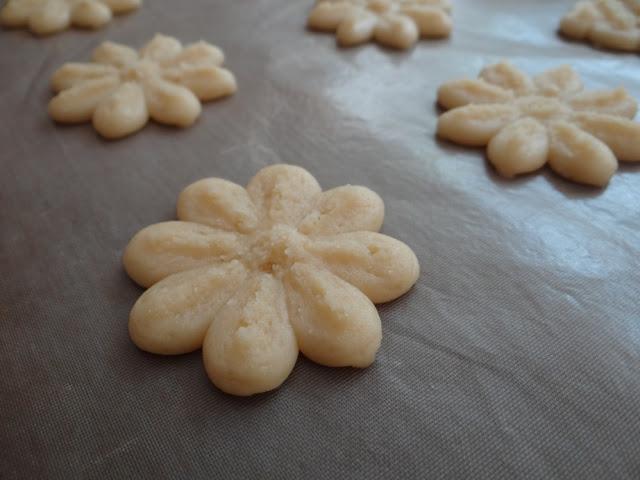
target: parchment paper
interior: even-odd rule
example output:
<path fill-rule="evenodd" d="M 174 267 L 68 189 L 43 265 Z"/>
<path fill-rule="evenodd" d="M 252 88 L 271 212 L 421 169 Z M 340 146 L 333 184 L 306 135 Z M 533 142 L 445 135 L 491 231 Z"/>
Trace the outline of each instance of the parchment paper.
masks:
<path fill-rule="evenodd" d="M 0 478 L 475 478 L 640 479 L 640 167 L 622 166 L 605 191 L 573 185 L 546 171 L 515 181 L 502 181 L 486 164 L 483 151 L 456 147 L 435 140 L 435 90 L 446 79 L 476 75 L 483 65 L 505 58 L 532 74 L 564 62 L 574 65 L 590 88 L 623 86 L 640 98 L 640 56 L 600 51 L 558 38 L 555 28 L 572 1 L 456 0 L 452 39 L 424 42 L 407 53 L 390 52 L 373 44 L 349 50 L 336 50 L 333 36 L 307 32 L 303 26 L 312 1 L 268 0 L 147 0 L 141 11 L 118 19 L 99 32 L 72 31 L 41 40 L 24 31 L 0 31 Z M 308 168 L 326 189 L 348 183 L 366 185 L 383 196 L 387 213 L 383 232 L 406 242 L 417 252 L 424 273 L 410 294 L 379 308 L 385 337 L 375 365 L 363 371 L 322 368 L 301 357 L 290 379 L 275 393 L 244 399 L 223 395 L 206 378 L 199 353 L 170 358 L 140 353 L 127 337 L 128 312 L 142 291 L 123 273 L 121 251 L 134 233 L 152 223 L 172 219 L 178 193 L 189 183 L 205 176 L 224 177 L 244 185 L 259 168 L 278 161 Z M 100 140 L 90 125 L 59 127 L 46 117 L 50 74 L 65 61 L 87 61 L 93 48 L 106 39 L 139 46 L 157 32 L 177 36 L 185 43 L 203 38 L 223 48 L 241 89 L 232 99 L 206 105 L 199 123 L 184 132 L 151 124 L 135 136 L 115 143 Z"/>

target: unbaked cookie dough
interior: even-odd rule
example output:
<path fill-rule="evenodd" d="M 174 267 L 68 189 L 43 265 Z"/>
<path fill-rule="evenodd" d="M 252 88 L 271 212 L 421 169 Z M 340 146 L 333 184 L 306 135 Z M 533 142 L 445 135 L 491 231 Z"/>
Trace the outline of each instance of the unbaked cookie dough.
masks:
<path fill-rule="evenodd" d="M 209 101 L 233 94 L 237 88 L 235 78 L 231 72 L 221 67 L 224 57 L 222 51 L 214 46 L 202 41 L 183 47 L 177 39 L 161 35 L 157 35 L 138 52 L 127 46 L 110 42 L 103 43 L 93 53 L 94 63 L 67 63 L 55 72 L 52 78 L 52 89 L 58 93 L 50 102 L 48 110 L 51 117 L 60 123 L 83 123 L 91 120 L 96 130 L 105 138 L 114 139 L 129 135 L 142 128 L 150 118 L 160 123 L 180 127 L 187 127 L 194 123 L 201 113 L 201 101 Z"/>
<path fill-rule="evenodd" d="M 440 116 L 438 123 L 438 136 L 461 145 L 478 147 L 487 146 L 488 159 L 501 175 L 509 177 L 536 171 L 546 163 L 558 174 L 567 179 L 580 183 L 600 187 L 606 185 L 618 166 L 618 160 L 626 162 L 640 162 L 640 124 L 633 121 L 637 111 L 637 102 L 622 88 L 598 91 L 584 91 L 580 78 L 572 68 L 564 65 L 531 78 L 508 63 L 497 63 L 482 70 L 478 79 L 457 80 L 446 83 L 438 90 L 438 100 L 441 106 L 449 111 Z"/>
<path fill-rule="evenodd" d="M 112 16 L 127 13 L 140 7 L 142 0 L 9 0 L 0 11 L 0 24 L 6 27 L 13 28 L 27 27 L 34 33 L 41 35 L 52 34 L 67 29 L 72 25 L 81 28 L 96 29 L 102 27 L 111 20 Z"/>
<path fill-rule="evenodd" d="M 388 302 L 406 293 L 419 277 L 418 261 L 412 250 L 402 242 L 377 232 L 383 223 L 384 205 L 380 197 L 366 187 L 347 185 L 323 192 L 314 177 L 304 169 L 289 165 L 274 165 L 260 170 L 245 188 L 221 178 L 202 179 L 187 187 L 179 196 L 177 208 L 178 221 L 159 223 L 143 229 L 132 238 L 124 253 L 123 263 L 130 277 L 143 287 L 150 287 L 138 300 L 130 313 L 129 330 L 133 342 L 142 350 L 165 355 L 183 354 L 202 348 L 206 372 L 214 384 L 227 393 L 238 395 L 250 395 L 275 389 L 288 377 L 296 362 L 299 350 L 312 361 L 331 367 L 368 367 L 373 361 L 381 341 L 381 323 L 374 303 Z"/>
<path fill-rule="evenodd" d="M 450 16 L 451 6 L 449 0 L 319 0 L 308 17 L 308 27 L 314 30 L 335 32 L 339 45 L 347 47 L 364 43 L 374 39 L 379 43 L 391 48 L 406 49 L 414 45 L 420 37 L 429 38 L 447 37 L 453 28 Z"/>
<path fill-rule="evenodd" d="M 587 40 L 596 45 L 612 49 L 626 51 L 640 51 L 640 0 L 587 0 L 578 2 L 574 7 L 562 20 L 560 26 L 561 32 L 571 38 L 579 40 Z"/>

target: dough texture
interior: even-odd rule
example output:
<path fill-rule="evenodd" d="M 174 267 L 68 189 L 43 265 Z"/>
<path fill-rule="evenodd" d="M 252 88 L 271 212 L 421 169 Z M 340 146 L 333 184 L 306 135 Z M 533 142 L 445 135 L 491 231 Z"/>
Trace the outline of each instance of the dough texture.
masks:
<path fill-rule="evenodd" d="M 626 162 L 640 162 L 640 124 L 633 121 L 637 111 L 637 102 L 622 88 L 598 91 L 584 91 L 581 80 L 574 70 L 568 66 L 560 66 L 532 78 L 505 62 L 485 67 L 477 79 L 463 79 L 446 83 L 438 90 L 438 100 L 441 106 L 449 111 L 440 116 L 438 123 L 438 136 L 461 145 L 478 147 L 487 146 L 488 159 L 501 175 L 510 177 L 535 171 L 547 163 L 557 174 L 575 182 L 598 187 L 605 186 L 617 169 L 618 160 Z"/>
<path fill-rule="evenodd" d="M 439 38 L 449 36 L 452 29 L 452 22 L 450 16 L 451 6 L 449 0 L 319 0 L 308 17 L 308 27 L 314 30 L 335 32 L 339 45 L 346 47 L 353 46 L 374 40 L 385 46 L 398 49 L 407 49 L 414 45 L 420 38 Z"/>
<path fill-rule="evenodd" d="M 129 135 L 144 127 L 150 118 L 160 123 L 178 127 L 191 126 L 201 114 L 201 101 L 210 101 L 233 94 L 237 89 L 235 78 L 231 72 L 221 67 L 224 59 L 223 51 L 214 46 L 202 41 L 183 47 L 177 39 L 161 35 L 157 35 L 138 52 L 127 46 L 110 42 L 102 43 L 93 53 L 93 63 L 67 63 L 54 73 L 51 83 L 56 96 L 50 101 L 48 109 L 51 118 L 62 123 L 79 123 L 91 121 L 97 132 L 106 138 L 115 139 Z"/>
<path fill-rule="evenodd" d="M 578 2 L 574 7 L 562 20 L 560 26 L 561 32 L 570 38 L 588 41 L 598 46 L 621 51 L 640 51 L 640 0 L 587 0 Z"/>
<path fill-rule="evenodd" d="M 9 0 L 0 11 L 0 25 L 11 28 L 20 28 L 25 27 L 34 33 L 40 35 L 47 35 L 59 32 L 72 26 L 90 29 L 96 29 L 102 27 L 110 21 L 113 15 L 118 15 L 132 11 L 140 7 L 142 0 Z"/>
<path fill-rule="evenodd" d="M 381 323 L 374 304 L 393 300 L 407 292 L 419 278 L 419 264 L 413 251 L 404 243 L 377 232 L 383 223 L 384 207 L 381 197 L 365 187 L 348 185 L 323 192 L 314 177 L 302 168 L 289 165 L 273 165 L 258 172 L 246 188 L 219 178 L 202 179 L 187 187 L 179 196 L 177 210 L 178 220 L 151 225 L 136 234 L 125 249 L 123 263 L 130 277 L 143 287 L 149 287 L 132 309 L 129 322 L 130 337 L 140 349 L 157 354 L 182 354 L 202 348 L 206 372 L 213 383 L 228 394 L 250 395 L 278 388 L 292 371 L 299 351 L 314 362 L 333 367 L 368 367 L 373 361 L 381 341 Z"/>

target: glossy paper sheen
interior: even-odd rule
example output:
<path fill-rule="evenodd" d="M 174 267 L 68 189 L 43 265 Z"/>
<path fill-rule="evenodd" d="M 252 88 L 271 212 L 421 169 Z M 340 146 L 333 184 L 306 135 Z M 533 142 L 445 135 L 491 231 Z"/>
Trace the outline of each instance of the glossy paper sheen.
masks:
<path fill-rule="evenodd" d="M 97 32 L 70 31 L 42 40 L 25 31 L 0 31 L 0 366 L 0 478 L 448 478 L 640 478 L 640 167 L 622 165 L 605 191 L 569 183 L 547 171 L 510 182 L 497 176 L 484 159 L 484 151 L 454 146 L 436 139 L 436 89 L 447 79 L 475 76 L 484 65 L 505 59 L 531 74 L 566 62 L 574 65 L 588 89 L 624 87 L 640 99 L 640 56 L 602 51 L 558 38 L 556 28 L 573 1 L 458 0 L 454 2 L 452 38 L 424 41 L 408 52 L 387 51 L 375 45 L 336 50 L 334 35 L 307 32 L 304 27 L 311 1 L 261 1 L 155 0 Z M 174 219 L 177 194 L 193 181 L 212 175 L 244 184 L 263 166 L 278 162 L 298 164 L 310 171 L 326 189 L 350 183 L 368 186 L 385 200 L 386 216 L 382 232 L 411 245 L 421 262 L 422 276 L 408 295 L 379 308 L 384 338 L 375 364 L 363 371 L 322 368 L 300 357 L 291 377 L 275 393 L 243 399 L 222 394 L 206 379 L 200 353 L 174 357 L 153 356 L 137 350 L 126 332 L 129 312 L 142 290 L 124 274 L 121 253 L 133 234 L 150 223 Z M 184 44 L 203 39 L 221 47 L 238 82 L 237 95 L 203 107 L 202 117 L 192 127 L 183 131 L 151 124 L 135 136 L 114 143 L 101 140 L 90 125 L 58 126 L 48 118 L 49 78 L 56 68 L 69 61 L 84 61 L 104 39 L 139 47 L 156 32 L 179 37 Z"/>

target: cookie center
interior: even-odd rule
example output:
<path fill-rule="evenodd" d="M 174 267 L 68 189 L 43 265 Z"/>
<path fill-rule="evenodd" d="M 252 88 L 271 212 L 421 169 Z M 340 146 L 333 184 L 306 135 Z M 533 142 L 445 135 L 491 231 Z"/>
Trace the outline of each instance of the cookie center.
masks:
<path fill-rule="evenodd" d="M 524 97 L 517 100 L 517 104 L 521 112 L 526 116 L 532 117 L 543 122 L 565 118 L 571 113 L 569 108 L 560 101 L 556 99 L 538 96 L 532 96 L 528 97 Z"/>
<path fill-rule="evenodd" d="M 251 258 L 254 268 L 263 272 L 276 274 L 286 269 L 302 257 L 302 252 L 303 236 L 292 227 L 282 225 L 278 225 L 268 230 L 256 233 L 253 239 L 251 247 Z"/>
<path fill-rule="evenodd" d="M 153 62 L 149 60 L 141 60 L 139 61 L 127 66 L 122 69 L 121 74 L 123 81 L 140 81 L 151 76 L 157 75 L 158 71 L 157 65 Z"/>

